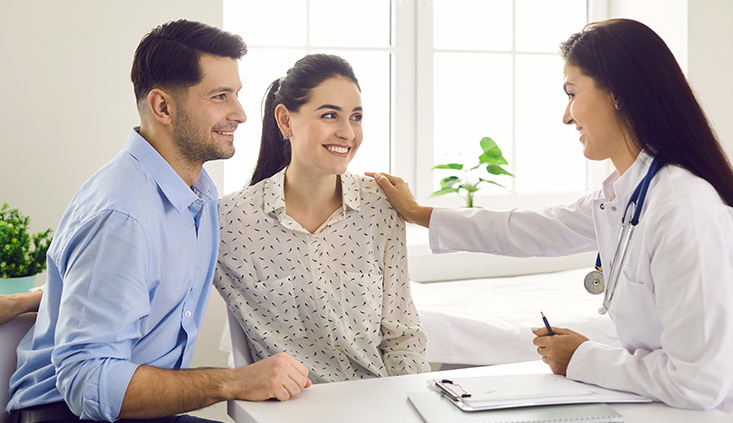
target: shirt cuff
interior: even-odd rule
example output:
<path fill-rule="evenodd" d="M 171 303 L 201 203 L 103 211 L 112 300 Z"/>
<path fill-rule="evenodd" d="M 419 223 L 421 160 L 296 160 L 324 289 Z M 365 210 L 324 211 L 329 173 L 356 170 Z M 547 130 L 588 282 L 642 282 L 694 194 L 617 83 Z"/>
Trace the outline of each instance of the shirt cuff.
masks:
<path fill-rule="evenodd" d="M 114 421 L 118 419 L 124 398 L 131 379 L 139 365 L 128 361 L 111 359 L 106 364 L 98 369 L 98 377 L 91 378 L 85 385 L 83 391 L 83 401 L 81 419 Z"/>
<path fill-rule="evenodd" d="M 573 354 L 566 370 L 566 377 L 570 379 L 582 381 L 584 377 L 584 366 L 587 368 L 588 357 L 595 344 L 602 345 L 590 340 L 580 344 Z"/>
<path fill-rule="evenodd" d="M 443 220 L 440 216 L 445 213 L 446 208 L 441 208 L 435 207 L 432 212 L 429 223 L 429 245 L 433 253 L 441 253 L 440 242 L 440 229 Z"/>

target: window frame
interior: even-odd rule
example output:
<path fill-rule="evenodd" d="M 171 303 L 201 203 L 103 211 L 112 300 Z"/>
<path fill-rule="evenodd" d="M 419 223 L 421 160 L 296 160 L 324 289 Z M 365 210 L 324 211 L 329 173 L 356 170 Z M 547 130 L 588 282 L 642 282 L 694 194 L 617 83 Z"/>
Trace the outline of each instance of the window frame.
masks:
<path fill-rule="evenodd" d="M 392 119 L 393 123 L 391 172 L 407 181 L 418 200 L 430 205 L 451 207 L 464 205 L 463 200 L 455 195 L 428 198 L 433 189 L 434 146 L 433 141 L 433 55 L 435 50 L 432 44 L 433 0 L 393 0 L 393 60 Z M 612 170 L 608 161 L 596 162 L 586 161 L 586 186 L 584 190 L 561 192 L 517 193 L 512 190 L 507 193 L 493 194 L 476 193 L 477 204 L 491 204 L 491 208 L 508 208 L 519 207 L 540 208 L 553 204 L 566 203 L 593 189 L 597 189 Z M 605 18 L 607 14 L 607 0 L 587 0 L 588 22 Z M 516 58 L 516 51 L 511 53 Z"/>

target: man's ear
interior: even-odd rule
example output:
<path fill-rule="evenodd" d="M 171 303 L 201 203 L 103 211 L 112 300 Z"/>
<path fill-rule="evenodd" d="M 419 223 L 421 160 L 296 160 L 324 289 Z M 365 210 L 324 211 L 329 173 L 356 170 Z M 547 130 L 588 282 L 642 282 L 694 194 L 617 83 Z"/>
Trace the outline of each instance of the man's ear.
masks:
<path fill-rule="evenodd" d="M 147 106 L 151 116 L 160 123 L 166 125 L 171 124 L 172 120 L 172 116 L 175 111 L 175 102 L 172 95 L 160 89 L 156 88 L 150 91 L 147 96 Z"/>
<path fill-rule="evenodd" d="M 288 110 L 283 104 L 278 104 L 275 109 L 274 113 L 276 121 L 283 137 L 288 137 L 289 139 L 292 135 L 292 129 L 290 112 Z"/>

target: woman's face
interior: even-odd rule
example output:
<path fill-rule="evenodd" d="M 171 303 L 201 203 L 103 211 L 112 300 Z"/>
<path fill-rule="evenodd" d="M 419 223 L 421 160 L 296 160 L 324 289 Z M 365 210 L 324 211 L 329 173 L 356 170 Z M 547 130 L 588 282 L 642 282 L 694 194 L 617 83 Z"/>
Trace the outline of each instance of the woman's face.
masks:
<path fill-rule="evenodd" d="M 626 139 L 625 132 L 616 115 L 615 102 L 612 95 L 607 90 L 598 88 L 593 79 L 583 74 L 580 68 L 566 63 L 564 70 L 564 89 L 568 97 L 568 104 L 563 117 L 563 122 L 569 125 L 573 123 L 580 134 L 579 140 L 583 145 L 585 157 L 592 160 L 602 160 L 610 158 L 618 168 L 617 160 L 629 155 Z"/>
<path fill-rule="evenodd" d="M 301 168 L 326 174 L 343 174 L 362 142 L 362 108 L 360 92 L 356 84 L 350 80 L 342 77 L 332 77 L 324 81 L 311 90 L 309 101 L 301 106 L 297 112 L 288 112 L 290 119 L 290 140 L 292 148 L 291 166 L 297 166 Z"/>

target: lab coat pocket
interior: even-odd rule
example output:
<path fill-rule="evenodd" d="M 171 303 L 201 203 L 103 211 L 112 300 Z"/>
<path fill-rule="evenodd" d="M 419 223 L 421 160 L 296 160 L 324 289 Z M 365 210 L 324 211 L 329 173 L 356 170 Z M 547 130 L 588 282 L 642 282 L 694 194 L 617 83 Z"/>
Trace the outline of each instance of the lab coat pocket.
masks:
<path fill-rule="evenodd" d="M 341 273 L 341 305 L 345 326 L 356 336 L 369 336 L 378 335 L 381 327 L 382 301 L 382 275 L 378 273 L 346 272 Z"/>
<path fill-rule="evenodd" d="M 619 280 L 625 283 L 627 282 L 633 284 L 640 285 L 644 285 L 643 278 L 637 272 L 635 267 L 625 264 L 621 270 L 621 274 Z"/>
<path fill-rule="evenodd" d="M 271 317 L 272 323 L 279 327 L 281 336 L 290 337 L 298 337 L 302 335 L 304 330 L 297 306 L 298 302 L 298 298 L 295 294 L 292 281 L 290 275 L 286 277 L 271 281 L 264 281 L 244 284 L 244 290 L 247 295 L 252 301 L 254 306 L 259 309 L 257 313 Z"/>

